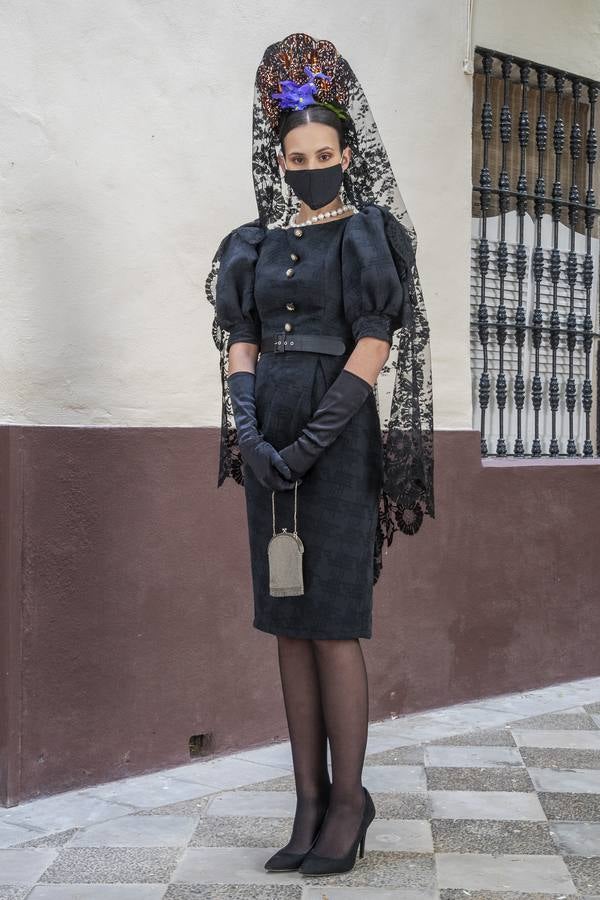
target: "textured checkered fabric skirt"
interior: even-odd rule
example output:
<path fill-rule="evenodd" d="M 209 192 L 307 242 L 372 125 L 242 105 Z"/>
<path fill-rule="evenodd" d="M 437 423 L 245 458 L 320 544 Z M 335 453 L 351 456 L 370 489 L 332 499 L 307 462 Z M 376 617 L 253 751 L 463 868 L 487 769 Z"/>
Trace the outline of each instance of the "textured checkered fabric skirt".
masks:
<path fill-rule="evenodd" d="M 301 638 L 344 639 L 361 637 L 370 639 L 372 631 L 373 561 L 380 489 L 383 475 L 381 435 L 375 398 L 372 393 L 335 441 L 322 454 L 303 479 L 297 490 L 297 529 L 304 545 L 303 564 L 304 594 L 290 597 L 272 597 L 269 592 L 267 545 L 273 533 L 272 492 L 259 483 L 248 466 L 244 466 L 245 488 L 254 600 L 254 627 L 265 632 Z M 278 450 L 295 440 L 349 357 L 296 351 L 284 353 L 265 352 L 259 356 L 256 369 L 256 396 L 258 424 L 266 439 Z M 294 529 L 294 490 L 275 492 L 276 531 Z"/>

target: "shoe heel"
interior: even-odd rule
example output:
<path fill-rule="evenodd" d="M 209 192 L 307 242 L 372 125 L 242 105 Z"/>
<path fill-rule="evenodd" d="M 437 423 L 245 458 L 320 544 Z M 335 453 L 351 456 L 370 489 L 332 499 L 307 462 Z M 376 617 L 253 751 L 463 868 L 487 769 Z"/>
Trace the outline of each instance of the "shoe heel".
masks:
<path fill-rule="evenodd" d="M 312 849 L 303 860 L 299 870 L 302 875 L 311 876 L 338 874 L 352 870 L 356 862 L 358 848 L 359 858 L 364 858 L 365 852 L 365 845 L 367 828 L 375 816 L 375 807 L 368 791 L 364 787 L 365 797 L 365 807 L 359 829 L 359 833 L 345 857 L 333 858 L 324 857 L 314 853 Z"/>

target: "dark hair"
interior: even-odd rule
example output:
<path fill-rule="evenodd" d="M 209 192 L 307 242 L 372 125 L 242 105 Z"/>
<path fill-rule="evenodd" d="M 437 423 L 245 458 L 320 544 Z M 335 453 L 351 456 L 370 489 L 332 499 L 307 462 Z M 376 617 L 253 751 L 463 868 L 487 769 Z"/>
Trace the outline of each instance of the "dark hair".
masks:
<path fill-rule="evenodd" d="M 284 139 L 288 132 L 297 126 L 311 122 L 317 122 L 328 125 L 334 128 L 337 132 L 340 145 L 340 150 L 343 151 L 347 143 L 344 125 L 343 121 L 329 108 L 316 105 L 311 105 L 303 109 L 297 110 L 285 110 L 280 121 L 279 132 L 279 139 L 285 154 Z"/>

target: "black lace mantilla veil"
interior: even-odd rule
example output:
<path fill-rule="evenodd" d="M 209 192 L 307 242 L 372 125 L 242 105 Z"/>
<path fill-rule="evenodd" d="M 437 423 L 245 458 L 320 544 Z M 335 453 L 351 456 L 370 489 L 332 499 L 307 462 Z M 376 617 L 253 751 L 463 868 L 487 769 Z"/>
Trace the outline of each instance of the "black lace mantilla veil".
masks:
<path fill-rule="evenodd" d="M 333 101 L 351 116 L 345 121 L 346 143 L 351 149 L 351 161 L 344 173 L 341 199 L 360 208 L 369 203 L 386 208 L 385 228 L 399 273 L 406 279 L 410 301 L 402 326 L 395 329 L 389 357 L 374 388 L 380 422 L 384 455 L 384 481 L 380 496 L 379 519 L 374 551 L 374 584 L 380 576 L 384 541 L 389 548 L 396 530 L 413 535 L 421 526 L 424 515 L 434 516 L 433 465 L 433 396 L 428 322 L 416 263 L 417 235 L 404 203 L 365 94 L 349 64 L 328 40 L 316 40 L 304 33 L 294 33 L 267 48 L 255 76 L 253 107 L 252 170 L 259 217 L 245 224 L 255 226 L 248 235 L 261 233 L 255 227 L 269 228 L 288 225 L 298 204 L 282 177 L 277 160 L 279 105 L 271 96 L 285 79 L 306 82 L 305 65 L 332 77 L 331 81 L 319 79 L 315 101 Z M 235 424 L 227 384 L 229 335 L 213 317 L 212 336 L 220 355 L 222 394 L 222 415 L 218 486 L 229 476 L 242 485 L 244 481 Z M 207 298 L 214 308 L 219 261 L 227 234 L 217 249 L 206 282 Z"/>

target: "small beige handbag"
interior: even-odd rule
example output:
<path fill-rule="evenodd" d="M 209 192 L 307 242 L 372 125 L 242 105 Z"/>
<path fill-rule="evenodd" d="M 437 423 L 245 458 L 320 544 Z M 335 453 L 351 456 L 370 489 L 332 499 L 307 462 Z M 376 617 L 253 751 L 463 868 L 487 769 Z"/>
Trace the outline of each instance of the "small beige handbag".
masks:
<path fill-rule="evenodd" d="M 298 481 L 295 485 L 294 512 L 294 531 L 289 533 L 285 527 L 281 532 L 276 533 L 275 520 L 275 490 L 272 494 L 273 522 L 273 535 L 268 544 L 269 583 L 271 596 L 279 597 L 300 595 L 304 594 L 303 574 L 302 565 L 304 549 L 303 543 L 297 532 L 297 495 Z"/>

